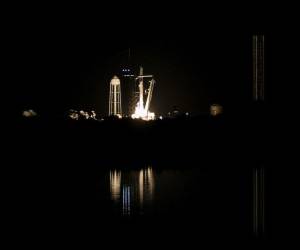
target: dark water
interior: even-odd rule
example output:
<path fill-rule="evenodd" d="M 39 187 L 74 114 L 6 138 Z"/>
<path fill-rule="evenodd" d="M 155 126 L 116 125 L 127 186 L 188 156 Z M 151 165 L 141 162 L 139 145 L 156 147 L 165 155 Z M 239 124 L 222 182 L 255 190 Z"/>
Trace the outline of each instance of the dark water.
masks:
<path fill-rule="evenodd" d="M 100 246 L 114 240 L 118 242 L 132 239 L 128 242 L 147 241 L 151 244 L 155 244 L 160 241 L 170 244 L 193 244 L 217 238 L 235 239 L 251 239 L 253 234 L 252 229 L 252 169 L 200 164 L 193 167 L 187 166 L 173 167 L 169 165 L 144 164 L 132 168 L 128 167 L 90 168 L 85 170 L 78 168 L 59 171 L 24 169 L 21 174 L 15 175 L 10 187 L 10 210 L 8 214 L 10 230 L 26 243 L 39 242 L 55 244 L 61 241 L 67 244 L 86 244 L 92 242 Z"/>
<path fill-rule="evenodd" d="M 233 184 L 228 177 L 220 172 L 220 178 L 215 171 L 214 175 L 206 169 L 191 169 L 183 170 L 173 169 L 159 170 L 155 169 L 151 166 L 147 166 L 142 168 L 128 171 L 124 170 L 112 169 L 104 173 L 105 193 L 109 193 L 112 209 L 116 216 L 126 217 L 145 216 L 156 214 L 156 215 L 172 212 L 178 209 L 191 213 L 196 212 L 195 216 L 199 217 L 203 216 L 203 220 L 208 214 L 203 210 L 212 210 L 212 205 L 218 203 L 220 207 L 213 210 L 221 209 L 219 213 L 231 204 L 234 210 L 234 204 L 221 203 L 225 200 L 229 201 L 235 197 L 238 203 L 239 193 L 245 190 L 242 184 L 237 179 Z M 229 189 L 236 185 L 236 191 Z M 224 181 L 219 179 L 224 177 Z M 245 192 L 245 196 L 250 195 Z M 226 187 L 226 179 L 228 182 Z M 195 211 L 195 208 L 200 209 Z"/>
<path fill-rule="evenodd" d="M 206 167 L 166 168 L 162 169 L 149 165 L 131 170 L 123 170 L 116 168 L 109 169 L 99 177 L 99 193 L 98 202 L 107 205 L 101 208 L 102 212 L 108 225 L 117 227 L 116 234 L 127 234 L 129 229 L 133 234 L 141 234 L 142 238 L 152 232 L 158 233 L 159 237 L 169 235 L 178 239 L 194 241 L 195 237 L 203 240 L 218 237 L 250 239 L 252 234 L 252 214 L 251 171 L 234 169 L 228 170 L 212 166 Z"/>
<path fill-rule="evenodd" d="M 253 167 L 239 160 L 204 158 L 199 154 L 198 161 L 194 156 L 193 161 L 182 161 L 170 160 L 158 161 L 151 163 L 119 163 L 106 165 L 84 160 L 77 161 L 72 157 L 69 163 L 66 156 L 60 165 L 56 157 L 48 161 L 42 160 L 30 161 L 24 166 L 20 164 L 10 168 L 6 188 L 9 198 L 6 204 L 9 208 L 6 214 L 9 231 L 12 235 L 29 244 L 40 241 L 44 244 L 62 241 L 66 244 L 71 244 L 93 242 L 102 247 L 104 242 L 139 241 L 148 242 L 152 244 L 162 241 L 168 244 L 191 244 L 218 238 L 231 239 L 252 239 L 253 232 Z"/>

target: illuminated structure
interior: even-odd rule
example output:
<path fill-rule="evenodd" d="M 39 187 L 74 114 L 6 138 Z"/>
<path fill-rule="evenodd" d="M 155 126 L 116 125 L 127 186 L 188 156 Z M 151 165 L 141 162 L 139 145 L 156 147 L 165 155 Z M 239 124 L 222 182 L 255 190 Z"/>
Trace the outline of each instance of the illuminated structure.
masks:
<path fill-rule="evenodd" d="M 121 87 L 119 78 L 116 76 L 114 76 L 111 81 L 110 84 L 109 103 L 109 116 L 117 116 L 121 118 L 122 117 L 121 98 Z"/>
<path fill-rule="evenodd" d="M 153 120 L 154 120 L 155 116 L 155 114 L 154 113 L 149 111 L 149 109 L 152 97 L 153 90 L 155 82 L 152 75 L 143 75 L 143 69 L 141 66 L 139 76 L 136 77 L 136 80 L 138 80 L 139 95 L 139 99 L 136 105 L 134 114 L 132 114 L 132 118 L 134 119 Z M 145 106 L 144 104 L 144 78 L 152 78 L 149 82 L 149 87 L 147 91 L 147 97 Z"/>
<path fill-rule="evenodd" d="M 255 101 L 263 101 L 264 99 L 264 47 L 264 36 L 262 35 L 254 35 L 253 38 L 253 96 Z"/>

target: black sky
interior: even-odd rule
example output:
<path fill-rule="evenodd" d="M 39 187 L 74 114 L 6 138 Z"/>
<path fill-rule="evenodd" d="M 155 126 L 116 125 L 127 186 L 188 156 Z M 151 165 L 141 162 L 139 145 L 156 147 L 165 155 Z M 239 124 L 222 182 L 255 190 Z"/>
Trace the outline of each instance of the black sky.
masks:
<path fill-rule="evenodd" d="M 131 63 L 135 69 L 142 64 L 146 73 L 154 74 L 157 81 L 154 94 L 152 110 L 158 113 L 166 113 L 175 105 L 183 111 L 191 111 L 195 113 L 207 111 L 208 105 L 216 101 L 225 105 L 251 101 L 251 36 L 256 33 L 264 33 L 267 37 L 271 35 L 268 23 L 261 19 L 262 13 L 257 13 L 257 19 L 253 19 L 244 12 L 233 13 L 217 11 L 211 15 L 204 10 L 189 7 L 156 5 L 150 9 L 139 12 L 127 6 L 106 6 L 84 9 L 79 6 L 50 7 L 44 6 L 40 10 L 15 9 L 11 18 L 7 20 L 9 65 L 11 75 L 9 84 L 12 89 L 11 105 L 18 110 L 30 108 L 44 112 L 63 112 L 71 108 L 93 109 L 102 114 L 107 114 L 108 85 L 111 78 L 125 64 L 127 57 L 127 48 L 131 49 Z"/>

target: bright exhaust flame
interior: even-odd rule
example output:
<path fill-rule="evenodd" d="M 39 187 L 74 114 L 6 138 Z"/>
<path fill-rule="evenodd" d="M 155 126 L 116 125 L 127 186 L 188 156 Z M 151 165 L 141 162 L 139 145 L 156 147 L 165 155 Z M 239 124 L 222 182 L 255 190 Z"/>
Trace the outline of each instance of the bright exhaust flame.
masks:
<path fill-rule="evenodd" d="M 155 118 L 155 113 L 151 112 L 148 111 L 143 108 L 145 107 L 142 107 L 139 103 L 138 101 L 136 108 L 135 109 L 135 113 L 130 116 L 134 119 L 141 119 L 147 121 L 156 119 Z"/>
<path fill-rule="evenodd" d="M 153 89 L 155 82 L 152 75 L 146 75 L 148 76 L 143 75 L 143 69 L 144 68 L 140 67 L 140 73 L 138 77 L 137 78 L 139 81 L 139 86 L 138 84 L 139 90 L 139 101 L 135 109 L 135 113 L 130 116 L 134 119 L 142 119 L 147 121 L 156 119 L 155 118 L 155 114 L 154 113 L 149 111 L 150 104 L 151 102 Z M 144 106 L 144 84 L 143 79 L 151 76 L 152 80 L 150 80 L 149 85 L 146 102 Z"/>

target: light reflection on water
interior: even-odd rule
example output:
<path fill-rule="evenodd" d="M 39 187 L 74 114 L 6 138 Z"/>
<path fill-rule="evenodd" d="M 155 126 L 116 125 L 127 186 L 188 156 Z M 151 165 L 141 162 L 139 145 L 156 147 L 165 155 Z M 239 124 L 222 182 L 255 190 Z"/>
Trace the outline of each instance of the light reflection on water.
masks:
<path fill-rule="evenodd" d="M 140 214 L 144 213 L 144 210 L 153 203 L 154 191 L 155 183 L 153 171 L 152 167 L 147 167 L 137 171 L 131 171 L 111 170 L 109 174 L 110 178 L 110 195 L 111 199 L 117 207 L 119 204 L 119 209 L 124 216 L 128 216 L 134 213 L 139 212 Z"/>
<path fill-rule="evenodd" d="M 247 170 L 240 169 L 240 171 L 220 168 L 188 168 L 184 169 L 168 168 L 160 169 L 156 166 L 150 167 L 151 166 L 138 169 L 111 169 L 106 171 L 103 177 L 102 188 L 103 200 L 106 201 L 103 215 L 109 218 L 113 218 L 113 222 L 121 222 L 121 226 L 132 222 L 137 223 L 147 229 L 149 224 L 154 225 L 160 225 L 162 230 L 171 230 L 176 230 L 177 225 L 183 228 L 189 228 L 191 224 L 196 225 L 203 234 L 225 234 L 248 233 L 252 228 L 250 205 L 252 186 L 251 179 L 248 174 Z M 257 211 L 261 211 L 259 205 L 254 214 L 255 222 L 254 226 L 260 225 L 258 221 Z"/>
<path fill-rule="evenodd" d="M 131 200 L 130 196 L 131 198 L 130 186 L 123 186 L 123 190 L 122 194 L 123 200 L 122 205 L 123 215 L 130 215 L 131 207 Z"/>
<path fill-rule="evenodd" d="M 113 170 L 114 171 L 110 171 L 110 189 L 111 199 L 116 202 L 120 199 L 121 181 L 121 171 Z"/>

